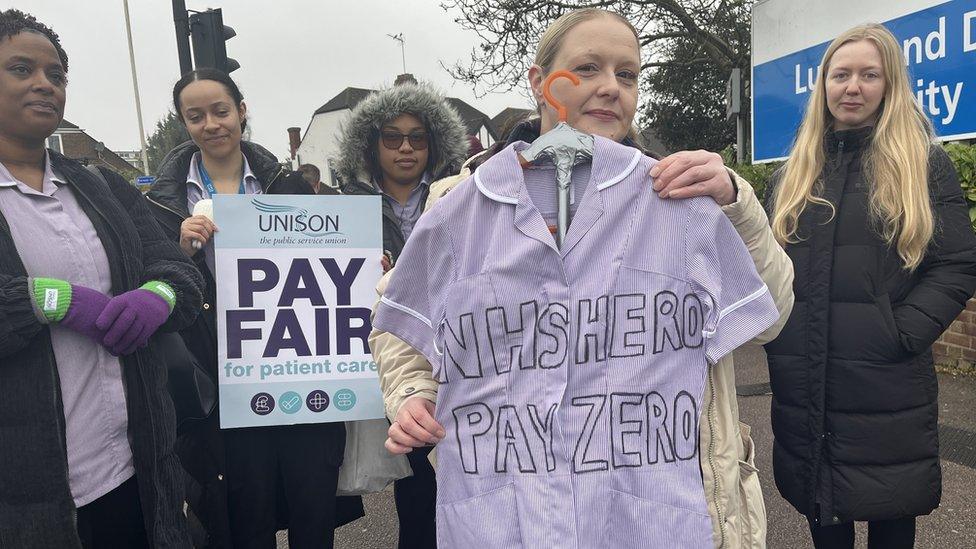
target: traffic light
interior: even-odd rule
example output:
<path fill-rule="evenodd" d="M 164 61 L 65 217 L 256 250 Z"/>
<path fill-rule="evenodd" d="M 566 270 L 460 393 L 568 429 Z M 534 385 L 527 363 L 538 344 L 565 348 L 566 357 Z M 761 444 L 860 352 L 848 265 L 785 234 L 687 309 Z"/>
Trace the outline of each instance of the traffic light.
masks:
<path fill-rule="evenodd" d="M 234 29 L 223 24 L 221 9 L 212 9 L 192 14 L 189 19 L 195 68 L 208 67 L 214 67 L 229 73 L 240 68 L 239 62 L 227 56 L 225 41 L 237 36 Z"/>

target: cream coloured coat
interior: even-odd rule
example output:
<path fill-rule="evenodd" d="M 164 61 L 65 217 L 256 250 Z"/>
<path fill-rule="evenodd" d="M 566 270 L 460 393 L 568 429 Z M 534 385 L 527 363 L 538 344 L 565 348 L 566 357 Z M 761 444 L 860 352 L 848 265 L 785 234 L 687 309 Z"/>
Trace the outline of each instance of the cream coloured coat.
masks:
<path fill-rule="evenodd" d="M 754 459 L 754 448 L 748 425 L 740 422 L 737 406 L 733 357 L 731 353 L 709 369 L 703 400 L 706 404 L 703 410 L 699 439 L 701 470 L 716 548 L 725 549 L 764 549 L 767 528 L 765 506 Z M 780 320 L 750 342 L 761 345 L 775 338 L 788 318 L 793 306 L 793 266 L 787 255 L 774 239 L 766 214 L 749 183 L 736 175 L 737 201 L 722 208 L 749 250 L 758 273 L 769 289 L 780 315 Z M 432 377 L 430 364 L 422 354 L 392 334 L 374 330 L 368 340 L 378 367 L 387 415 L 392 421 L 405 400 L 416 395 L 436 403 L 438 384 Z M 432 184 L 425 211 L 439 198 L 471 174 L 465 167 L 460 174 L 440 180 Z M 377 294 L 382 295 L 389 281 L 389 272 L 377 285 Z"/>

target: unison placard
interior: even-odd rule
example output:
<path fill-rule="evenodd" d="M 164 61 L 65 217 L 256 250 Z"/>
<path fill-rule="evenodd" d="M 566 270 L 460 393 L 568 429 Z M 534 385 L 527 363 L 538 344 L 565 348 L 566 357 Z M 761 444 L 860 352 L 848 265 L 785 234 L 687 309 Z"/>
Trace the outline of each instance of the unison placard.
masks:
<path fill-rule="evenodd" d="M 218 326 L 218 366 L 221 428 L 329 422 L 378 418 L 384 415 L 376 365 L 371 356 L 367 339 L 371 329 L 370 312 L 376 298 L 375 285 L 382 273 L 381 198 L 373 196 L 351 197 L 264 195 L 217 195 L 214 204 L 214 216 L 219 229 L 215 237 Z"/>

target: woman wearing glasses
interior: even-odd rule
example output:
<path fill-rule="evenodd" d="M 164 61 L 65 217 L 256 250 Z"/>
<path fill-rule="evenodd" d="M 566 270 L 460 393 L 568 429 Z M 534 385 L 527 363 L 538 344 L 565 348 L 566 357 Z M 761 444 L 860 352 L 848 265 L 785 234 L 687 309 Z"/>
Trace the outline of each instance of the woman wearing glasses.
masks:
<path fill-rule="evenodd" d="M 382 196 L 384 253 L 390 266 L 395 263 L 423 209 L 430 192 L 430 183 L 459 170 L 468 150 L 466 131 L 460 118 L 439 93 L 427 86 L 409 82 L 370 95 L 356 107 L 344 129 L 340 142 L 340 153 L 337 166 L 341 181 L 340 189 L 345 194 Z M 434 518 L 436 491 L 434 471 L 427 459 L 429 449 L 408 454 L 414 476 L 395 482 L 395 496 L 400 527 L 398 548 L 436 547 L 434 536 Z"/>
<path fill-rule="evenodd" d="M 373 94 L 359 104 L 344 128 L 337 166 L 343 194 L 357 195 L 376 194 L 383 196 L 383 240 L 384 252 L 391 264 L 395 262 L 421 213 L 428 196 L 430 183 L 444 176 L 456 173 L 465 159 L 468 147 L 465 128 L 458 114 L 448 105 L 443 96 L 428 86 L 409 82 Z"/>

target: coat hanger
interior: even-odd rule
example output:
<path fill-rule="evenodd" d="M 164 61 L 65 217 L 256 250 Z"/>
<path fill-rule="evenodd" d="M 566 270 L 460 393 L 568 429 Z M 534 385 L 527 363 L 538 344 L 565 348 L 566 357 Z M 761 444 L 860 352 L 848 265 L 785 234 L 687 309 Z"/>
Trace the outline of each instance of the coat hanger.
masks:
<path fill-rule="evenodd" d="M 558 111 L 559 122 L 549 131 L 541 135 L 526 149 L 519 153 L 519 161 L 523 168 L 547 162 L 555 164 L 558 199 L 558 211 L 556 237 L 557 246 L 562 247 L 570 222 L 571 171 L 575 166 L 593 160 L 594 137 L 577 130 L 566 123 L 568 116 L 566 107 L 553 96 L 550 88 L 554 81 L 560 78 L 567 78 L 577 87 L 580 83 L 579 77 L 569 71 L 561 70 L 554 72 L 546 78 L 543 87 L 543 94 L 547 102 Z"/>

